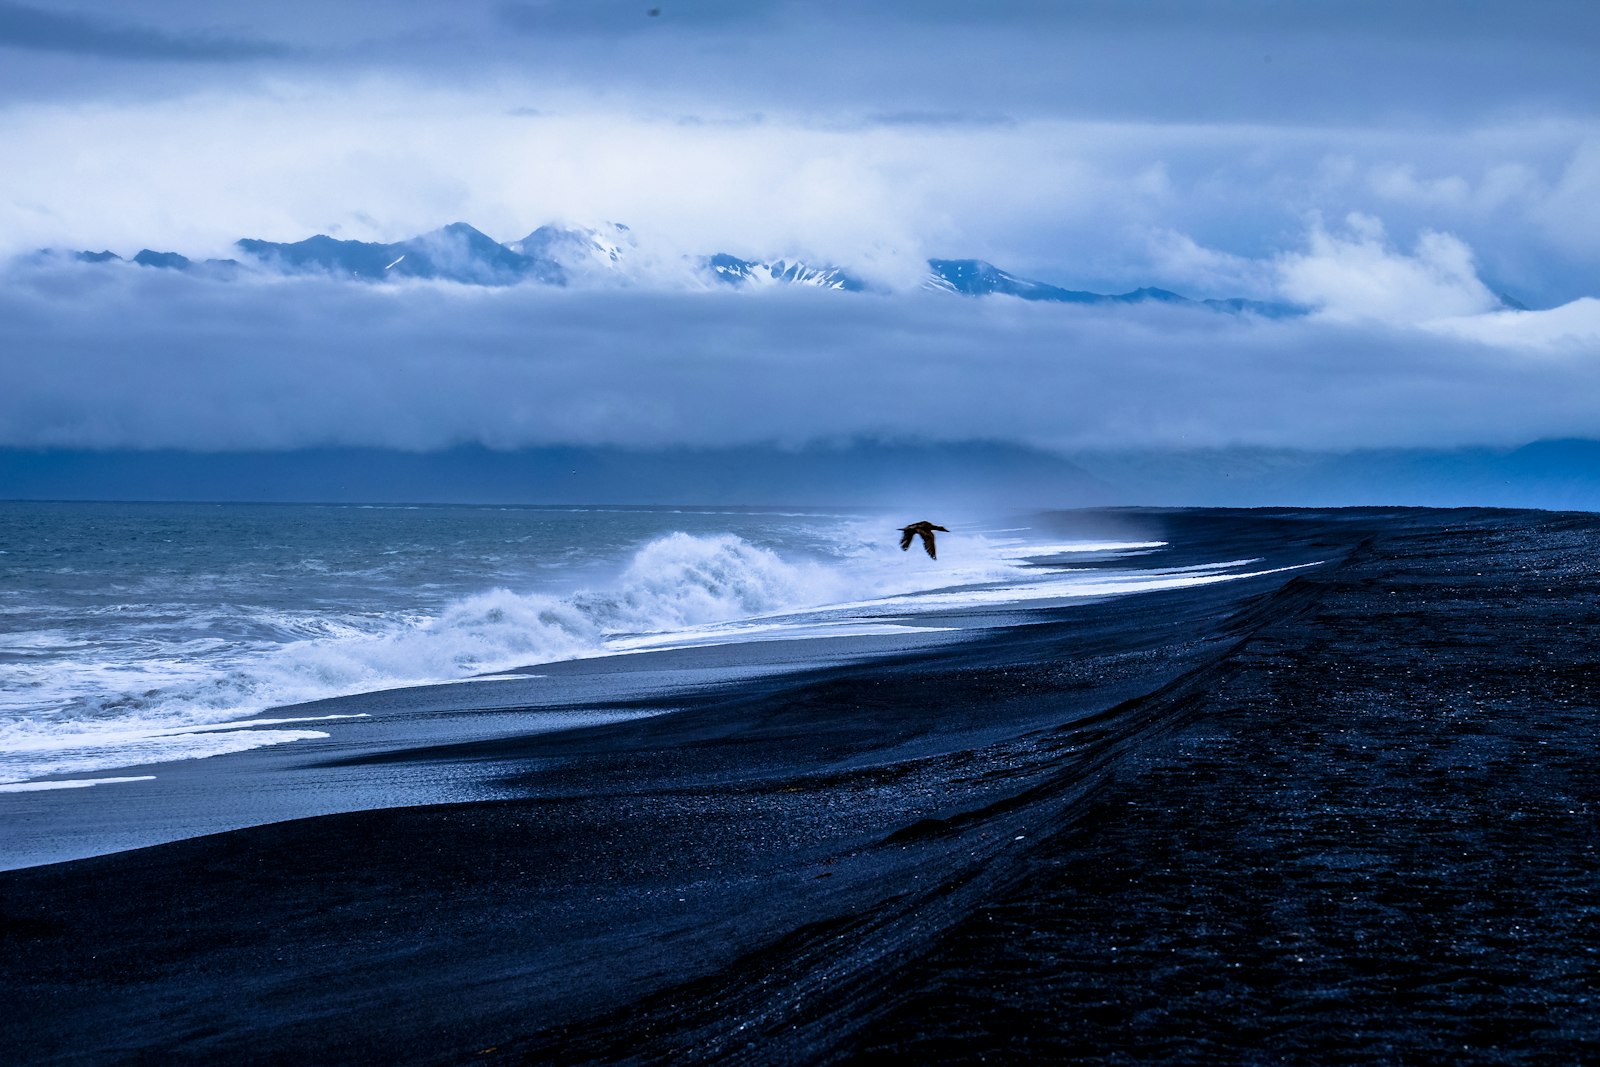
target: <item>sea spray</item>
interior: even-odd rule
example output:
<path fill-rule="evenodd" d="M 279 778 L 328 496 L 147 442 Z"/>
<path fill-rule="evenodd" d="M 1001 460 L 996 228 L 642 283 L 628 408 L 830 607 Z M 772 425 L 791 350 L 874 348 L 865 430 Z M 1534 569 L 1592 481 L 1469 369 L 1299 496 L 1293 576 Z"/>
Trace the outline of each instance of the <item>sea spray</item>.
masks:
<path fill-rule="evenodd" d="M 825 603 L 849 584 L 834 567 L 819 561 L 787 562 L 776 553 L 731 534 L 699 536 L 673 531 L 639 546 L 613 583 L 564 596 L 496 588 L 452 600 L 430 616 L 412 612 L 354 613 L 343 617 L 274 611 L 255 615 L 256 640 L 232 643 L 209 637 L 163 647 L 143 637 L 131 642 L 137 661 L 119 665 L 66 658 L 13 668 L 15 684 L 0 715 L 0 784 L 47 774 L 219 754 L 322 735 L 292 730 L 197 732 L 196 727 L 227 724 L 272 707 L 361 692 L 454 680 L 541 662 L 606 654 L 608 634 L 652 633 Z"/>
<path fill-rule="evenodd" d="M 10 591 L 0 591 L 0 610 L 19 626 L 0 636 L 0 782 L 226 753 L 321 735 L 313 723 L 230 729 L 265 710 L 334 696 L 461 679 L 544 662 L 691 643 L 815 636 L 833 632 L 892 632 L 892 618 L 947 606 L 949 590 L 986 590 L 985 599 L 1003 597 L 1007 587 L 1049 578 L 1024 538 L 986 536 L 968 528 L 947 539 L 938 561 L 898 550 L 892 522 L 862 517 L 633 510 L 501 511 L 466 509 L 355 512 L 341 509 L 172 506 L 115 513 L 127 529 L 121 539 L 86 530 L 66 511 L 38 508 L 27 533 L 41 548 Z M 75 535 L 70 573 L 59 559 Z"/>
<path fill-rule="evenodd" d="M 772 551 L 748 543 L 733 535 L 698 537 L 676 532 L 647 544 L 635 554 L 612 591 L 577 595 L 573 603 L 610 632 L 657 632 L 783 610 L 813 607 L 836 599 L 848 583 L 837 567 L 816 562 L 788 563 Z"/>

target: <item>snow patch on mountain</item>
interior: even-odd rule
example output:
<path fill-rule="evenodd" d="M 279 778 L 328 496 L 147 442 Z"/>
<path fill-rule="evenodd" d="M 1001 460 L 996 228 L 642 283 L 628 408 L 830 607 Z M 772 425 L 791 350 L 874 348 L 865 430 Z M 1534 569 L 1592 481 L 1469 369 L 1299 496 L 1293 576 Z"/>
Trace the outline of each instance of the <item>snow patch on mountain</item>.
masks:
<path fill-rule="evenodd" d="M 730 285 L 753 286 L 798 285 L 846 291 L 862 291 L 867 288 L 866 284 L 841 268 L 833 266 L 813 266 L 797 260 L 780 259 L 768 262 L 746 260 L 724 253 L 719 253 L 706 258 L 704 267 L 719 281 Z"/>
<path fill-rule="evenodd" d="M 567 227 L 550 224 L 542 225 L 521 239 L 508 243 L 507 248 L 530 259 L 556 264 L 569 279 L 615 280 L 624 276 L 630 252 L 637 249 L 637 241 L 626 224 L 605 223 L 599 228 Z"/>

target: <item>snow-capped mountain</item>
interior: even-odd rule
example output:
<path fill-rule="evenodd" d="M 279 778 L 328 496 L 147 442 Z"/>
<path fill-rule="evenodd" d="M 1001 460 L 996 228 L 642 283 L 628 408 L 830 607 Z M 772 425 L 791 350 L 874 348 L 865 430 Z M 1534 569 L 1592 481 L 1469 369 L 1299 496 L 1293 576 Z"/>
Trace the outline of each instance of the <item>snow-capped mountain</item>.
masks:
<path fill-rule="evenodd" d="M 926 288 L 970 295 L 1004 294 L 1024 299 L 1063 302 L 1093 303 L 1106 299 L 1099 294 L 1070 290 L 1018 277 L 1000 269 L 985 261 L 973 259 L 930 259 L 930 276 L 925 284 Z"/>
<path fill-rule="evenodd" d="M 517 240 L 501 243 L 462 221 L 392 244 L 340 239 L 321 234 L 293 243 L 246 238 L 236 242 L 241 259 L 193 261 L 178 253 L 143 249 L 130 261 L 109 252 L 73 252 L 66 258 L 87 263 L 115 263 L 225 277 L 243 274 L 314 275 L 376 283 L 404 279 L 438 280 L 477 286 L 545 285 L 578 287 L 636 285 L 759 288 L 801 286 L 858 293 L 873 286 L 844 267 L 785 259 L 747 259 L 723 252 L 702 256 L 652 260 L 628 226 L 609 222 L 593 228 L 546 224 Z M 1159 303 L 1276 317 L 1300 314 L 1305 310 L 1292 305 L 1246 300 L 1194 300 L 1165 289 L 1146 287 L 1115 295 L 1073 290 L 1011 274 L 981 259 L 930 259 L 923 288 L 974 297 L 1003 295 L 1031 301 L 1096 305 Z M 34 257 L 41 262 L 62 257 L 47 250 Z"/>
<path fill-rule="evenodd" d="M 763 285 L 790 284 L 848 291 L 864 291 L 867 285 L 841 268 L 832 266 L 816 267 L 801 262 L 781 259 L 770 262 L 749 261 L 724 253 L 718 253 L 705 259 L 705 267 L 721 282 L 733 285 Z"/>
<path fill-rule="evenodd" d="M 555 264 L 571 278 L 599 277 L 616 277 L 622 275 L 631 253 L 636 250 L 637 242 L 628 226 L 615 223 L 607 223 L 598 228 L 562 227 L 551 224 L 541 226 L 520 240 L 511 242 L 507 246 L 512 251 L 532 259 Z"/>

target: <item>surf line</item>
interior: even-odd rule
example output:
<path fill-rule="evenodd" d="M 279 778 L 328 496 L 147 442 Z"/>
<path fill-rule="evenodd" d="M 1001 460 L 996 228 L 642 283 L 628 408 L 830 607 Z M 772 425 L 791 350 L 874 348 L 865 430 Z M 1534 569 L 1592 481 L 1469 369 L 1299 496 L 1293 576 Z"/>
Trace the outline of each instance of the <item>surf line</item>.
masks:
<path fill-rule="evenodd" d="M 91 779 L 77 779 L 0 784 L 0 792 L 20 792 L 84 788 L 108 784 L 126 783 L 155 780 L 156 776 L 151 775 L 114 777 Z"/>

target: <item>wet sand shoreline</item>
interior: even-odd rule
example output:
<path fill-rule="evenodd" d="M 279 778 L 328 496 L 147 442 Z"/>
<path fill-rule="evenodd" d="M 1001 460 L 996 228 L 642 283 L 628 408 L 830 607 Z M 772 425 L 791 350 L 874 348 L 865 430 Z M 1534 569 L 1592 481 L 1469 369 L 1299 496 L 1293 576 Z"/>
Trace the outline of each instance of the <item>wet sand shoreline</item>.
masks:
<path fill-rule="evenodd" d="M 1600 615 L 1600 516 L 1535 513 L 1366 511 L 1172 514 L 1170 521 L 1238 542 L 1297 540 L 1329 561 L 1302 575 L 1086 605 L 976 641 L 680 695 L 680 713 L 568 733 L 438 745 L 383 760 L 504 761 L 513 799 L 330 815 L 0 875 L 0 982 L 11 1008 L 0 1035 L 29 1062 L 509 1062 L 656 1061 L 834 1062 L 884 1051 L 930 1063 L 988 1056 L 1229 1063 L 1331 1048 L 1325 1062 L 1515 1062 L 1518 1055 L 1591 1056 L 1600 1042 L 1600 1008 L 1582 996 L 1597 931 L 1596 623 Z"/>

